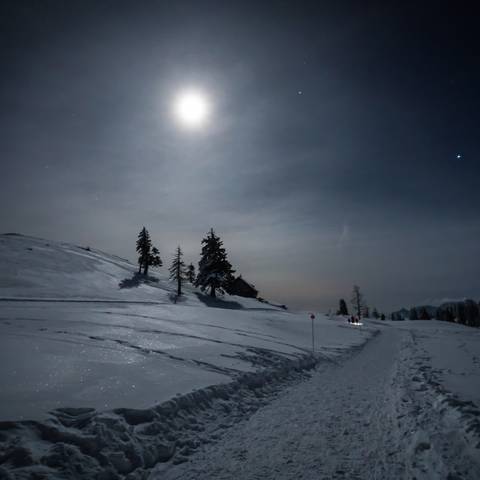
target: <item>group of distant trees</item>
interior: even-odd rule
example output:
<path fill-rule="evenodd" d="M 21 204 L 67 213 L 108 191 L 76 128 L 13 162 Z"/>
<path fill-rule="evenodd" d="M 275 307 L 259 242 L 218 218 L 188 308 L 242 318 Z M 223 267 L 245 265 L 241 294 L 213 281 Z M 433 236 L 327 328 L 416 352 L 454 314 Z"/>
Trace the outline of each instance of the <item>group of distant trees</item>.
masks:
<path fill-rule="evenodd" d="M 412 320 L 429 320 L 433 317 L 427 312 L 429 311 L 424 307 L 416 309 L 417 308 L 411 308 L 409 314 L 409 319 Z"/>
<path fill-rule="evenodd" d="M 228 290 L 234 279 L 235 272 L 227 258 L 227 253 L 219 236 L 211 229 L 202 241 L 201 257 L 199 263 L 198 274 L 196 274 L 194 265 L 190 263 L 187 267 L 183 260 L 183 253 L 179 245 L 176 249 L 169 269 L 170 279 L 176 283 L 178 296 L 182 295 L 182 286 L 185 280 L 198 287 L 203 291 L 208 290 L 210 297 L 216 297 L 217 292 L 222 293 Z M 136 247 L 138 255 L 139 273 L 147 276 L 149 267 L 160 267 L 164 264 L 161 259 L 159 250 L 153 246 L 149 233 L 144 226 L 138 236 Z"/>
<path fill-rule="evenodd" d="M 370 318 L 370 309 L 366 303 L 364 295 L 362 294 L 358 285 L 354 285 L 353 288 L 351 300 L 351 304 L 353 308 L 354 315 L 355 315 L 359 318 Z M 337 311 L 337 315 L 349 316 L 349 312 L 348 310 L 346 301 L 342 298 L 339 302 L 339 308 Z M 385 314 L 380 314 L 376 308 L 374 308 L 371 313 L 372 318 L 385 320 Z"/>
<path fill-rule="evenodd" d="M 435 308 L 429 307 L 416 307 L 410 309 L 409 316 L 409 320 L 427 320 L 434 319 L 449 322 L 453 322 L 469 326 L 480 327 L 480 302 L 478 303 L 473 300 L 468 299 L 463 301 L 447 303 Z"/>
<path fill-rule="evenodd" d="M 434 319 L 442 321 L 453 322 L 469 326 L 480 327 L 480 302 L 469 299 L 463 301 L 446 303 L 438 307 L 412 307 L 410 311 L 403 309 L 398 312 L 393 312 L 390 316 L 390 320 L 403 320 L 408 317 L 411 320 L 429 320 Z M 359 286 L 354 285 L 352 295 L 351 302 L 353 314 L 358 318 L 370 318 L 385 320 L 386 316 L 375 308 L 370 312 L 363 295 L 360 290 Z M 337 315 L 349 316 L 347 304 L 344 299 L 340 299 Z"/>
<path fill-rule="evenodd" d="M 228 260 L 226 251 L 219 236 L 211 229 L 201 241 L 202 249 L 197 274 L 191 262 L 187 267 L 183 260 L 183 253 L 179 245 L 176 249 L 169 269 L 170 279 L 176 283 L 178 296 L 182 295 L 182 285 L 186 281 L 198 287 L 203 291 L 207 291 L 211 297 L 216 297 L 217 293 L 227 293 L 235 279 L 234 275 L 235 271 Z M 405 312 L 411 320 L 429 320 L 433 318 L 443 321 L 454 322 L 470 326 L 480 327 L 480 304 L 472 300 L 466 300 L 462 302 L 453 302 L 437 307 L 415 307 Z M 144 226 L 138 236 L 136 247 L 139 268 L 138 273 L 148 276 L 149 267 L 161 267 L 163 263 L 160 257 L 160 252 L 152 243 L 149 232 Z M 354 285 L 351 300 L 352 310 L 358 319 L 370 317 L 385 320 L 385 315 L 374 308 L 370 315 L 370 310 L 358 285 Z M 350 316 L 346 301 L 342 298 L 339 302 L 338 315 Z M 405 319 L 406 315 L 398 313 L 391 313 L 391 320 Z"/>

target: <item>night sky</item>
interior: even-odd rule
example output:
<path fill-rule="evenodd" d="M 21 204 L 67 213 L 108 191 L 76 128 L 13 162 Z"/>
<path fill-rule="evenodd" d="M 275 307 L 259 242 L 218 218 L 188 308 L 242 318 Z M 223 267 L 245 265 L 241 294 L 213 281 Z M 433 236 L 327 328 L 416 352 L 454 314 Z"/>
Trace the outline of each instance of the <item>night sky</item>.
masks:
<path fill-rule="evenodd" d="M 201 238 L 212 226 L 224 241 L 234 267 L 259 288 L 263 296 L 295 307 L 328 309 L 337 305 L 339 296 L 349 299 L 353 283 L 360 284 L 369 305 L 389 309 L 451 298 L 480 297 L 480 44 L 473 2 L 317 2 L 47 1 L 3 0 L 0 7 L 1 42 L 0 109 L 0 230 L 88 245 L 135 260 L 134 243 L 141 226 L 147 226 L 167 265 L 177 244 L 182 245 L 188 261 L 198 262 Z M 172 103 L 179 91 L 190 86 L 204 92 L 212 105 L 208 122 L 197 130 L 183 128 L 172 115 Z"/>

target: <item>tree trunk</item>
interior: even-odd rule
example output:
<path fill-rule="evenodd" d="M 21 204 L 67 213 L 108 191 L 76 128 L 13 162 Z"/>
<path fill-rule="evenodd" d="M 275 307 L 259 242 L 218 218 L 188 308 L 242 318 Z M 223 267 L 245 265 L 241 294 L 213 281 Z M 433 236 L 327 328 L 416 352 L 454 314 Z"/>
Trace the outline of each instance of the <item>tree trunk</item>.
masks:
<path fill-rule="evenodd" d="M 148 269 L 149 267 L 148 260 L 146 260 L 145 263 L 144 271 L 144 275 L 147 276 L 148 274 Z"/>
<path fill-rule="evenodd" d="M 210 295 L 212 298 L 216 298 L 215 287 L 213 286 L 211 286 Z"/>
<path fill-rule="evenodd" d="M 181 286 L 181 280 L 180 275 L 177 279 L 177 294 L 178 296 L 182 295 Z"/>

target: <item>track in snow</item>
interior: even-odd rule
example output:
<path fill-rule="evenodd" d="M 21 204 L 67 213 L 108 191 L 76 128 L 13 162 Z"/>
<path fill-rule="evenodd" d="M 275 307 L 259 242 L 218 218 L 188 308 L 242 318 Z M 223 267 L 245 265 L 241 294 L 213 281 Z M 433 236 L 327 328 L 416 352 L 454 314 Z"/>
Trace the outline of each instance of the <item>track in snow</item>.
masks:
<path fill-rule="evenodd" d="M 435 441 L 430 443 L 425 417 L 431 425 L 433 433 L 441 422 L 440 413 L 429 407 L 427 388 L 420 390 L 423 400 L 417 399 L 412 410 L 412 398 L 404 399 L 414 363 L 407 362 L 404 353 L 412 348 L 410 335 L 395 328 L 384 328 L 380 334 L 366 345 L 362 351 L 335 366 L 327 365 L 322 367 L 307 381 L 289 388 L 285 393 L 257 412 L 249 419 L 226 432 L 218 443 L 207 445 L 191 457 L 188 462 L 178 465 L 158 465 L 149 478 L 153 480 L 226 479 L 258 480 L 315 479 L 425 479 L 442 478 L 453 480 L 477 478 L 479 463 L 465 464 L 465 457 L 456 465 L 453 456 L 442 455 L 442 451 L 435 451 Z M 458 442 L 449 446 L 447 438 L 440 449 L 458 447 Z M 435 460 L 425 462 L 425 452 Z M 417 427 L 423 433 L 418 436 Z"/>
<path fill-rule="evenodd" d="M 401 334 L 390 328 L 374 339 L 358 354 L 351 357 L 336 367 L 327 366 L 314 373 L 311 379 L 288 390 L 285 394 L 260 410 L 246 422 L 227 432 L 219 443 L 205 447 L 187 462 L 162 472 L 151 475 L 155 479 L 260 479 L 379 478 L 388 478 L 389 471 L 398 472 L 402 463 L 388 434 L 390 427 L 388 392 Z"/>

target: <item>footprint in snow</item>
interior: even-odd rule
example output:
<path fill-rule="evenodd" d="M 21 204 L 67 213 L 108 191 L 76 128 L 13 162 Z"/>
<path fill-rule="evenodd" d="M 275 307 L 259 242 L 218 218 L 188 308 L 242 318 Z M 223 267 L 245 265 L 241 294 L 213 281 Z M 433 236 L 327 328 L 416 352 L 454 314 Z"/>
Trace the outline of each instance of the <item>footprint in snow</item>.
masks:
<path fill-rule="evenodd" d="M 420 453 L 424 451 L 429 450 L 431 447 L 430 443 L 426 442 L 420 442 L 415 448 L 415 453 Z"/>

